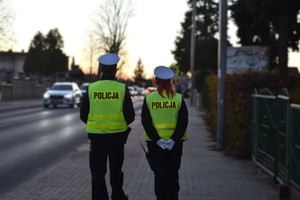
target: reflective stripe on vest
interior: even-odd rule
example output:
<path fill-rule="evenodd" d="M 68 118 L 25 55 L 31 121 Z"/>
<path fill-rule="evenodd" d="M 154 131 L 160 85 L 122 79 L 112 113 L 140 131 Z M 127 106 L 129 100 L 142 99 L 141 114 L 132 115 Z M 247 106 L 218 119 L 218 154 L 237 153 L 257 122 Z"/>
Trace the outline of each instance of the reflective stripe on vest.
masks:
<path fill-rule="evenodd" d="M 176 127 L 178 115 L 178 112 L 181 106 L 182 97 L 180 94 L 176 93 L 176 95 L 172 98 L 167 98 L 167 96 L 165 92 L 163 94 L 164 98 L 160 96 L 157 91 L 147 94 L 146 101 L 152 120 L 152 122 L 160 137 L 161 138 L 166 140 L 170 139 Z M 145 138 L 146 142 L 151 140 L 145 132 Z M 185 140 L 187 139 L 187 133 L 185 133 L 182 139 Z"/>
<path fill-rule="evenodd" d="M 108 80 L 102 80 L 96 82 L 89 85 L 89 93 L 90 107 L 87 124 L 87 132 L 92 133 L 101 134 L 122 132 L 127 130 L 127 125 L 123 113 L 123 105 L 125 93 L 125 85 L 116 81 Z"/>

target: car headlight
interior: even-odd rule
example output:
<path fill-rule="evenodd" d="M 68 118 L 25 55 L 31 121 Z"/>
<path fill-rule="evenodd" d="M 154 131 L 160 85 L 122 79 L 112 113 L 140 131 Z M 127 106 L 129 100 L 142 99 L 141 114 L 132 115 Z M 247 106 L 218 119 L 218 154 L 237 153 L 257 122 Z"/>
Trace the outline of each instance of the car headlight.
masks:
<path fill-rule="evenodd" d="M 71 99 L 73 97 L 72 94 L 73 93 L 69 93 L 69 94 L 64 95 L 64 99 L 65 98 Z"/>
<path fill-rule="evenodd" d="M 47 93 L 44 93 L 43 98 L 45 99 L 47 99 L 51 96 Z"/>

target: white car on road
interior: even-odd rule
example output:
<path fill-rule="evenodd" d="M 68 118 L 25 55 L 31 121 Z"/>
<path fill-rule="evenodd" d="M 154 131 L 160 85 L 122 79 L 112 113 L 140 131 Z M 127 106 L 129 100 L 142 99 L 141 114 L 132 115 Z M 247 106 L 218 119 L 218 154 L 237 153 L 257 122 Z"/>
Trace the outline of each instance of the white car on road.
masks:
<path fill-rule="evenodd" d="M 66 105 L 70 107 L 74 107 L 75 105 L 80 106 L 82 94 L 76 82 L 55 82 L 51 87 L 51 88 L 46 91 L 43 96 L 43 100 L 44 100 L 43 104 L 45 108 L 48 108 L 51 104 L 54 108 L 58 105 Z"/>

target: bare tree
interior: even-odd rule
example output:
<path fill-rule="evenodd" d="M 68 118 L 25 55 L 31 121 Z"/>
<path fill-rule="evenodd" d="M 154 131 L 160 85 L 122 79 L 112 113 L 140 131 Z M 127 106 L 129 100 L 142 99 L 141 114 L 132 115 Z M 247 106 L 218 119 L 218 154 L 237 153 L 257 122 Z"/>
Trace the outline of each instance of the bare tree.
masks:
<path fill-rule="evenodd" d="M 85 59 L 88 61 L 89 65 L 89 74 L 94 74 L 92 73 L 96 72 L 98 63 L 96 58 L 97 58 L 99 51 L 98 49 L 97 51 L 97 42 L 96 42 L 94 34 L 91 31 L 88 35 L 87 42 L 85 49 Z"/>
<path fill-rule="evenodd" d="M 107 0 L 102 4 L 101 4 L 97 10 L 96 16 L 94 20 L 95 27 L 94 30 L 95 40 L 97 44 L 97 52 L 110 53 L 115 53 L 122 56 L 121 62 L 118 64 L 118 68 L 117 77 L 123 77 L 123 67 L 125 64 L 127 51 L 125 49 L 126 36 L 127 27 L 129 19 L 133 16 L 133 5 L 131 0 Z"/>
<path fill-rule="evenodd" d="M 127 0 L 106 0 L 104 4 L 100 6 L 96 13 L 97 17 L 95 21 L 96 28 L 95 31 L 96 39 L 99 45 L 98 48 L 106 53 L 114 53 L 118 54 L 122 53 L 124 46 L 126 38 L 126 32 L 129 18 L 133 15 L 133 8 L 130 0 L 126 1 Z"/>
<path fill-rule="evenodd" d="M 13 24 L 15 17 L 15 16 L 13 12 L 9 6 L 9 1 L 7 0 L 0 0 L 0 11 L 1 9 L 0 16 L 0 50 L 5 51 L 13 48 L 13 46 L 15 42 L 15 35 L 13 29 Z"/>

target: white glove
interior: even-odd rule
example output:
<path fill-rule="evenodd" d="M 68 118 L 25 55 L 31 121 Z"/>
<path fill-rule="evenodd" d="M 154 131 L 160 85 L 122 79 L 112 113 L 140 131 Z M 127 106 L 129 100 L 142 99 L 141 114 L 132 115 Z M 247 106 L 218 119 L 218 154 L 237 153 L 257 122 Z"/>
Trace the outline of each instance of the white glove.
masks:
<path fill-rule="evenodd" d="M 166 149 L 166 145 L 167 145 L 166 141 L 162 139 L 159 139 L 156 144 L 163 149 Z"/>
<path fill-rule="evenodd" d="M 176 142 L 172 139 L 170 139 L 166 141 L 166 147 L 165 148 L 169 150 L 170 150 L 174 147 L 175 143 Z"/>

